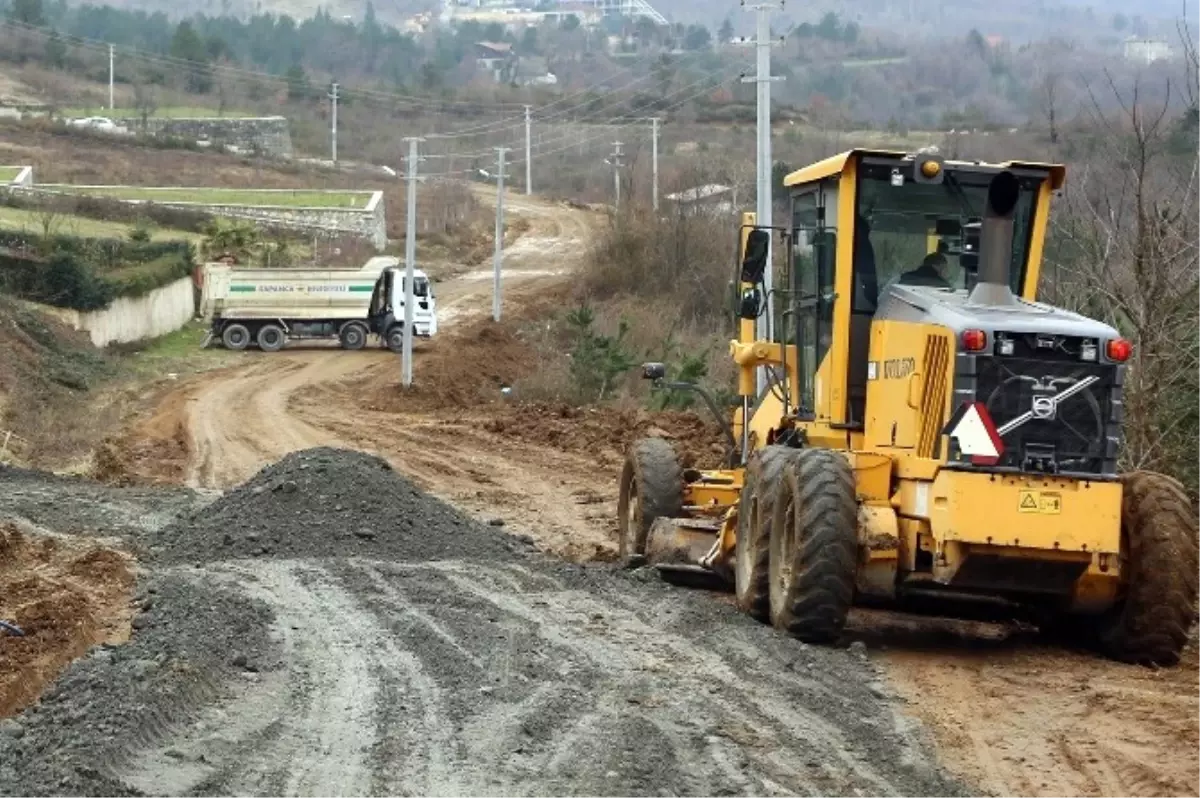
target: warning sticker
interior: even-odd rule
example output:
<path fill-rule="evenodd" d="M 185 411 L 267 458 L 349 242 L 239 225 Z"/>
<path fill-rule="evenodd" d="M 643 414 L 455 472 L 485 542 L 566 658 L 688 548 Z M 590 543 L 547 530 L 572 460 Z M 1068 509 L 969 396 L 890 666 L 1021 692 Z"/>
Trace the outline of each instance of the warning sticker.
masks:
<path fill-rule="evenodd" d="M 1060 492 L 1023 490 L 1019 494 L 1019 502 L 1018 511 L 1024 513 L 1060 514 L 1062 509 L 1062 500 Z"/>

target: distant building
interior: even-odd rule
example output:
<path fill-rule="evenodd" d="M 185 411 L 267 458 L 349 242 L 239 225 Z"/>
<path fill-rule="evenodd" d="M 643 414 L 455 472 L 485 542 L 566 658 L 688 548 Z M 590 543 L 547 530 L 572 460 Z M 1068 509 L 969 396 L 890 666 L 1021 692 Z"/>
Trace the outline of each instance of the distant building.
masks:
<path fill-rule="evenodd" d="M 735 187 L 719 184 L 706 184 L 668 195 L 664 198 L 686 213 L 706 213 L 715 215 L 732 214 L 738 206 Z"/>
<path fill-rule="evenodd" d="M 504 42 L 477 42 L 475 46 L 476 69 L 490 74 L 496 82 L 506 82 L 512 77 L 516 64 L 516 57 L 511 44 Z"/>
<path fill-rule="evenodd" d="M 1163 40 L 1137 37 L 1131 37 L 1124 42 L 1124 55 L 1127 60 L 1149 63 L 1160 60 L 1169 60 L 1172 55 L 1172 50 L 1169 44 Z"/>

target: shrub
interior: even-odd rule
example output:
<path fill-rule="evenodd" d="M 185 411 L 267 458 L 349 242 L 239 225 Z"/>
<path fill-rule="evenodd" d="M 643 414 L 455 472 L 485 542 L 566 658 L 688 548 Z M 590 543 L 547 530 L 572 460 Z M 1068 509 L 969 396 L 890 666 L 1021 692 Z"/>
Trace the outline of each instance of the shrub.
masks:
<path fill-rule="evenodd" d="M 572 341 L 570 372 L 574 389 L 582 401 L 603 401 L 617 379 L 633 368 L 637 361 L 627 348 L 628 322 L 621 320 L 616 336 L 609 336 L 598 333 L 594 330 L 595 313 L 587 303 L 581 303 L 579 307 L 568 313 L 565 319 L 569 328 Z"/>

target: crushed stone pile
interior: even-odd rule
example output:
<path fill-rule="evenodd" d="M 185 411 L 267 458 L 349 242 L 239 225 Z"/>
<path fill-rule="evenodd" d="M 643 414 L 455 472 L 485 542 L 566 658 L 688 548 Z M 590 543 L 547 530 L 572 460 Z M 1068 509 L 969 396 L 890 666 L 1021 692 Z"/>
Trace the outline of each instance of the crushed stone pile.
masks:
<path fill-rule="evenodd" d="M 206 507 L 179 520 L 163 532 L 152 552 L 154 559 L 167 562 L 197 563 L 246 558 L 354 557 L 413 562 L 443 559 L 510 559 L 528 551 L 528 544 L 479 522 L 417 488 L 381 458 L 356 451 L 322 447 L 293 453 L 268 467 Z"/>

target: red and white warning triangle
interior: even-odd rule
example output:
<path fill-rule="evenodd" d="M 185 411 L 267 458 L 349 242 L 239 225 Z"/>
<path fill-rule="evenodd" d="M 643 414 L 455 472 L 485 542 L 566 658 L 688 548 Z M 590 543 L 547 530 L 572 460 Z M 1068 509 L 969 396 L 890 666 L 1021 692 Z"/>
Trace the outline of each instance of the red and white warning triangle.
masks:
<path fill-rule="evenodd" d="M 956 440 L 960 452 L 970 458 L 971 462 L 976 465 L 993 465 L 998 462 L 1004 451 L 1004 446 L 996 427 L 985 406 L 980 402 L 970 402 L 962 405 L 951 418 L 944 431 L 945 434 Z"/>

